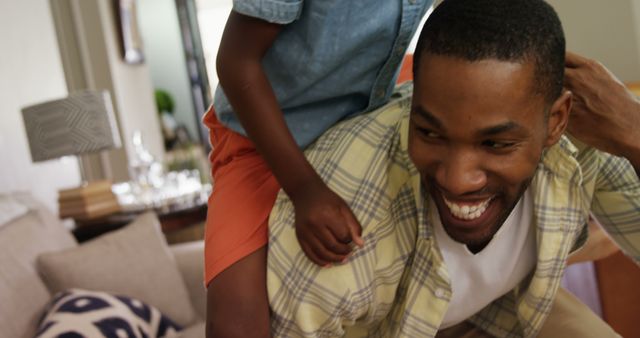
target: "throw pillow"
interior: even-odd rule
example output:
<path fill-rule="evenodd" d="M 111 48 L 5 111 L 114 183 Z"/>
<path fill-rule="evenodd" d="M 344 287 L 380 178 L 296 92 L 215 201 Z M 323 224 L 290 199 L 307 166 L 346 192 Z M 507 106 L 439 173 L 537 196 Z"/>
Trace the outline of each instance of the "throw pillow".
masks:
<path fill-rule="evenodd" d="M 100 337 L 109 338 L 163 338 L 176 337 L 180 327 L 164 315 L 156 308 L 146 304 L 137 299 L 100 292 L 77 289 L 72 289 L 57 294 L 50 302 L 40 323 L 36 338 L 96 338 Z"/>
<path fill-rule="evenodd" d="M 174 259 L 161 232 L 159 222 L 154 213 L 147 213 L 138 217 L 135 221 L 123 228 L 101 236 L 77 247 L 57 252 L 43 254 L 38 257 L 38 269 L 51 294 L 74 288 L 109 292 L 137 298 L 155 307 L 181 325 L 186 326 L 196 321 L 196 314 L 191 304 L 187 289 Z"/>

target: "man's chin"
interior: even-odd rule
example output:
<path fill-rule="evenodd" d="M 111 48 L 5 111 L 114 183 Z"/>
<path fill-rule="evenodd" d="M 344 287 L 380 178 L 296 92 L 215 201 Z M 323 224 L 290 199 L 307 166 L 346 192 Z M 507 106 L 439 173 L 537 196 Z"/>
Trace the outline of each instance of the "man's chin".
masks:
<path fill-rule="evenodd" d="M 474 248 L 480 250 L 486 246 L 491 240 L 496 232 L 491 229 L 480 229 L 477 231 L 470 232 L 462 231 L 458 231 L 457 229 L 450 227 L 443 223 L 444 228 L 450 238 L 457 242 L 465 245 L 472 251 L 474 251 Z"/>

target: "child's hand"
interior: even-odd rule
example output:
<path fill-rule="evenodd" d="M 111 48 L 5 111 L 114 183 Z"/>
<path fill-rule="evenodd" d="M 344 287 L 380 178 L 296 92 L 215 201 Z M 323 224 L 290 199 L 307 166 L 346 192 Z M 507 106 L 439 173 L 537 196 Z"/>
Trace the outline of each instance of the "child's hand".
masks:
<path fill-rule="evenodd" d="M 293 201 L 295 209 L 295 217 L 296 235 L 304 252 L 311 261 L 322 266 L 328 266 L 332 263 L 345 261 L 352 250 L 351 242 L 361 247 L 364 243 L 361 237 L 361 226 L 347 204 L 324 184 L 319 184 L 315 187 L 310 187 Z"/>

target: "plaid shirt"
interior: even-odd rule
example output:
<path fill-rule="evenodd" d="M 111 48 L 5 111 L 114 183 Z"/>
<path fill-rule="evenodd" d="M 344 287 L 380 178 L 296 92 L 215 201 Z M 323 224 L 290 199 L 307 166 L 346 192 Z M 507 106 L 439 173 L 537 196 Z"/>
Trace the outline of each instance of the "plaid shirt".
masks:
<path fill-rule="evenodd" d="M 329 268 L 318 267 L 305 257 L 295 236 L 293 207 L 284 193 L 280 193 L 270 217 L 270 239 L 268 261 L 268 291 L 273 314 L 272 328 L 275 337 L 434 337 L 452 296 L 448 273 L 435 238 L 418 172 L 410 161 L 407 150 L 411 85 L 402 86 L 391 103 L 372 113 L 349 120 L 335 126 L 306 151 L 307 157 L 330 187 L 345 199 L 363 226 L 364 247 L 356 250 L 347 263 Z M 537 264 L 533 272 L 513 290 L 494 301 L 468 320 L 496 337 L 531 337 L 537 334 L 549 312 L 560 283 L 568 254 L 583 244 L 587 236 L 585 224 L 591 211 L 627 254 L 640 260 L 640 183 L 629 161 L 572 142 L 566 137 L 545 151 L 531 184 L 534 197 L 534 221 L 537 239 Z"/>

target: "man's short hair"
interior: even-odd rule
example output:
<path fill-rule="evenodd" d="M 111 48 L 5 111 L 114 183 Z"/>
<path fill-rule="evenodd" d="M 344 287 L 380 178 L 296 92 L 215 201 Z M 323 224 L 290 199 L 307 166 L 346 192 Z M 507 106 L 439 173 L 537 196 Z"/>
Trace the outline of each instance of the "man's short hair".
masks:
<path fill-rule="evenodd" d="M 561 23 L 554 9 L 543 0 L 446 0 L 433 11 L 426 23 L 420 35 L 414 58 L 413 73 L 416 80 L 421 57 L 423 53 L 457 57 L 470 61 L 492 59 L 515 62 L 528 62 L 533 61 L 535 69 L 535 78 L 534 91 L 543 95 L 549 105 L 561 95 L 563 84 L 565 49 L 565 39 Z"/>

